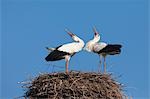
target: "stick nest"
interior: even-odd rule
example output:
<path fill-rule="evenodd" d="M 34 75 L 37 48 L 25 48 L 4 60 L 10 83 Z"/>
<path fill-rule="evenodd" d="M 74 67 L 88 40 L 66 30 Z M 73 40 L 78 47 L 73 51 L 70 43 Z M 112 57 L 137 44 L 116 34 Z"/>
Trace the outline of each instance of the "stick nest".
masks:
<path fill-rule="evenodd" d="M 24 86 L 26 89 L 25 97 L 31 99 L 54 99 L 122 99 L 123 97 L 122 90 L 122 86 L 111 77 L 111 74 L 90 73 L 73 72 L 69 72 L 68 76 L 64 73 L 59 73 L 45 74 L 41 74 L 37 77 L 33 79 L 29 85 L 29 83 L 24 85 Z"/>

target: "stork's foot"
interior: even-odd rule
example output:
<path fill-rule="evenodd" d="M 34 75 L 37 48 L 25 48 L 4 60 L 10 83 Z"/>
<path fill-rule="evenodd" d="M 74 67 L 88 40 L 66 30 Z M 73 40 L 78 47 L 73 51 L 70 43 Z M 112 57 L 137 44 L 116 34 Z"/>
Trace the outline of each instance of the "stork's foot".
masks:
<path fill-rule="evenodd" d="M 69 73 L 65 73 L 64 75 L 64 79 L 68 79 L 69 77 Z"/>
<path fill-rule="evenodd" d="M 66 72 L 64 72 L 68 75 L 70 73 Z"/>
<path fill-rule="evenodd" d="M 105 74 L 107 74 L 107 72 L 102 73 Z"/>
<path fill-rule="evenodd" d="M 65 72 L 68 76 L 69 73 L 67 69 Z"/>

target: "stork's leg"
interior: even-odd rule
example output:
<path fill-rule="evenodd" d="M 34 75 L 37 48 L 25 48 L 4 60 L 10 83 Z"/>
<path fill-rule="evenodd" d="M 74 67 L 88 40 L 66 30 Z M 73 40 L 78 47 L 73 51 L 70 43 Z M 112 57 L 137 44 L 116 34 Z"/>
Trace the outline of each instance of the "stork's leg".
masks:
<path fill-rule="evenodd" d="M 68 67 L 70 58 L 71 57 L 67 55 L 65 58 L 66 62 L 66 74 L 68 74 Z"/>
<path fill-rule="evenodd" d="M 66 74 L 68 74 L 68 66 L 69 62 L 70 61 L 66 60 Z"/>
<path fill-rule="evenodd" d="M 104 56 L 104 73 L 106 73 L 106 56 Z"/>
<path fill-rule="evenodd" d="M 98 69 L 98 72 L 101 72 L 101 68 L 102 60 L 102 56 L 100 54 L 100 61 Z"/>

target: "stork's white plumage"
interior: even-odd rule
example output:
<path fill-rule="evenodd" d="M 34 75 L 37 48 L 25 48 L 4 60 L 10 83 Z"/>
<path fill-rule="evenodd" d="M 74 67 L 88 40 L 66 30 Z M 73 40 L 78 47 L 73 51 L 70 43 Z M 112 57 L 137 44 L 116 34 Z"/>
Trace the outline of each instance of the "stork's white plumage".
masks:
<path fill-rule="evenodd" d="M 119 44 L 108 44 L 103 42 L 99 42 L 100 40 L 100 36 L 98 32 L 97 33 L 96 28 L 92 29 L 94 30 L 94 38 L 93 39 L 86 43 L 85 50 L 89 51 L 87 52 L 92 52 L 97 53 L 100 57 L 100 67 L 102 62 L 102 56 L 104 59 L 104 72 L 106 72 L 106 64 L 105 59 L 107 55 L 113 55 L 120 54 L 121 50 L 121 47 L 123 47 Z M 99 70 L 100 72 L 100 68 L 99 66 Z"/>
<path fill-rule="evenodd" d="M 103 42 L 99 42 L 101 43 L 95 43 L 93 47 L 93 51 L 96 52 L 98 52 L 107 46 L 107 44 Z"/>
<path fill-rule="evenodd" d="M 71 32 L 67 30 L 65 31 L 71 36 L 74 41 L 75 42 L 64 44 L 55 48 L 46 48 L 50 51 L 51 51 L 47 57 L 45 58 L 47 62 L 48 61 L 55 61 L 63 59 L 67 60 L 66 61 L 66 73 L 68 73 L 68 66 L 70 58 L 76 53 L 80 51 L 81 51 L 84 46 L 84 41 Z"/>

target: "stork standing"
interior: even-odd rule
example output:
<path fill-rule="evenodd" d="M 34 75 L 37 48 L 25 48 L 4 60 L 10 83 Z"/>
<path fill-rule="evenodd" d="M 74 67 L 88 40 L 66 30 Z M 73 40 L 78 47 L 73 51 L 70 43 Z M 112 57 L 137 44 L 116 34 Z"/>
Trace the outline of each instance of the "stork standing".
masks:
<path fill-rule="evenodd" d="M 46 48 L 50 51 L 49 55 L 44 59 L 47 61 L 55 61 L 63 59 L 65 59 L 66 63 L 65 65 L 66 67 L 66 72 L 68 75 L 68 67 L 70 58 L 76 53 L 80 51 L 81 51 L 84 46 L 84 41 L 78 37 L 73 33 L 69 31 L 66 29 L 65 31 L 69 34 L 74 41 L 74 42 L 61 45 L 55 48 L 48 48 L 48 47 Z"/>
<path fill-rule="evenodd" d="M 100 65 L 98 70 L 100 71 L 100 69 L 102 61 L 102 56 L 104 59 L 104 73 L 106 73 L 106 56 L 109 55 L 113 55 L 120 54 L 121 53 L 121 49 L 122 45 L 118 44 L 108 44 L 103 42 L 99 42 L 100 40 L 100 35 L 96 29 L 97 28 L 93 28 L 94 34 L 94 38 L 88 42 L 86 44 L 85 50 L 89 51 L 87 52 L 92 52 L 97 53 L 100 57 Z"/>

